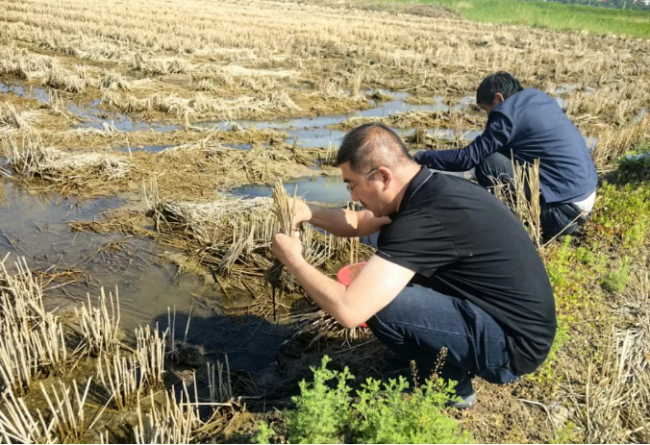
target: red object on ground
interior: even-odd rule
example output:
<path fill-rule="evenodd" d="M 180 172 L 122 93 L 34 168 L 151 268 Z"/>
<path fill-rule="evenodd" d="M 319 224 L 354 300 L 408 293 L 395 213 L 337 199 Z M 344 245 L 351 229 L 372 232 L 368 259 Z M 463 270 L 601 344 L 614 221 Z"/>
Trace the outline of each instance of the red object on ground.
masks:
<path fill-rule="evenodd" d="M 338 271 L 337 275 L 337 279 L 342 285 L 349 286 L 352 282 L 359 274 L 367 262 L 359 262 L 345 266 Z M 362 323 L 359 327 L 367 328 L 368 327 L 366 323 Z"/>

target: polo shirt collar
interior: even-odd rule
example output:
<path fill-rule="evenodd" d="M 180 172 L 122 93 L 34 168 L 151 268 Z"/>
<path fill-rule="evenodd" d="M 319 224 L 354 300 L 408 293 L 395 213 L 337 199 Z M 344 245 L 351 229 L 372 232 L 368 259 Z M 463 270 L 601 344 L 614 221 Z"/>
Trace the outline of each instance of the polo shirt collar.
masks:
<path fill-rule="evenodd" d="M 421 165 L 420 171 L 416 174 L 407 187 L 405 193 L 399 206 L 399 211 L 395 212 L 388 217 L 392 219 L 395 216 L 401 212 L 406 209 L 409 202 L 412 198 L 429 179 L 433 176 L 433 172 L 426 167 Z"/>

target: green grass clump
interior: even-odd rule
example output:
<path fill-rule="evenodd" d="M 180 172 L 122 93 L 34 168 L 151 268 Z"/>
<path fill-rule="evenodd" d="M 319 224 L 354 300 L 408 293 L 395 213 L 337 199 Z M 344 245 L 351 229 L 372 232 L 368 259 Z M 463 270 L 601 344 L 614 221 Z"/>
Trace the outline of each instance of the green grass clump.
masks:
<path fill-rule="evenodd" d="M 601 283 L 603 289 L 609 292 L 618 293 L 622 293 L 625 289 L 628 283 L 630 278 L 629 271 L 629 266 L 625 262 L 619 269 L 609 272 L 605 277 Z"/>
<path fill-rule="evenodd" d="M 563 30 L 582 30 L 597 34 L 607 34 L 626 35 L 636 37 L 650 37 L 650 11 L 636 10 L 626 10 L 603 8 L 592 6 L 574 5 L 551 2 L 512 0 L 416 0 L 416 3 L 438 4 L 460 13 L 463 17 L 474 21 L 507 24 L 514 24 L 540 28 Z M 398 0 L 399 3 L 410 2 L 412 0 Z"/>
<path fill-rule="evenodd" d="M 453 384 L 434 377 L 430 378 L 424 385 L 414 388 L 410 395 L 404 393 L 410 386 L 403 377 L 385 383 L 369 378 L 354 399 L 351 395 L 351 389 L 346 382 L 354 378 L 346 368 L 342 371 L 326 369 L 331 358 L 325 356 L 319 369 L 312 369 L 314 376 L 313 382 L 309 383 L 303 380 L 300 384 L 300 395 L 292 398 L 296 408 L 284 412 L 284 429 L 288 429 L 288 443 L 469 443 L 472 439 L 468 433 L 460 429 L 458 422 L 445 414 L 445 403 L 454 397 Z M 259 431 L 253 439 L 256 443 L 270 443 L 275 436 L 275 431 L 262 422 Z"/>

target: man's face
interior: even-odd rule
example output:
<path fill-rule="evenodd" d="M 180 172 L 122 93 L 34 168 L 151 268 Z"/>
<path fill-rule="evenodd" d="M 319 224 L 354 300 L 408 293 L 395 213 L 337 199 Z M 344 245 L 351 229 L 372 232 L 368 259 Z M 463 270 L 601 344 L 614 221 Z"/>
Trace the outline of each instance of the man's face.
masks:
<path fill-rule="evenodd" d="M 346 183 L 351 195 L 351 200 L 361 202 L 364 207 L 372 212 L 376 217 L 385 216 L 393 212 L 386 209 L 386 182 L 382 174 L 383 168 L 381 172 L 378 167 L 372 169 L 366 172 L 357 173 L 350 168 L 349 161 L 340 166 L 344 182 Z"/>
<path fill-rule="evenodd" d="M 486 112 L 487 116 L 491 113 L 494 108 L 504 101 L 503 95 L 500 93 L 496 93 L 494 99 L 492 103 L 488 104 L 479 103 L 478 106 Z"/>

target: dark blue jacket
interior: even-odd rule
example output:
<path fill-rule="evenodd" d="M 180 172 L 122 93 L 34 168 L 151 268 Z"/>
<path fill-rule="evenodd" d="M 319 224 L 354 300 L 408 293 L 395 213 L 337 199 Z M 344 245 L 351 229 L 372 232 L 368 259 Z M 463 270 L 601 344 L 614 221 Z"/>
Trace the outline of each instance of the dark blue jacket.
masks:
<path fill-rule="evenodd" d="M 535 159 L 540 159 L 540 191 L 546 203 L 565 203 L 576 202 L 586 198 L 595 190 L 598 180 L 596 170 L 585 141 L 579 131 L 552 97 L 536 89 L 526 89 L 513 95 L 493 109 L 489 116 L 485 131 L 465 148 L 456 150 L 430 151 L 418 152 L 415 157 L 416 161 L 431 168 L 446 171 L 466 171 L 477 166 L 482 160 L 499 150 L 512 151 L 516 160 L 522 162 L 533 163 Z"/>

